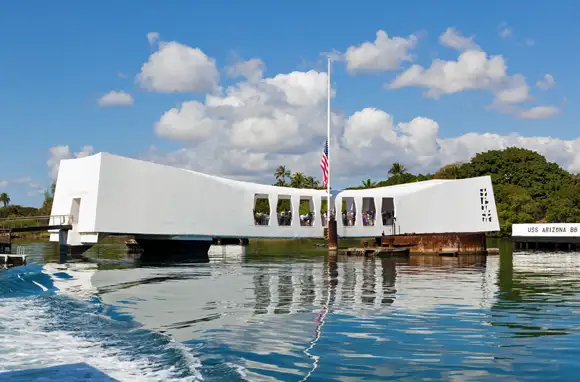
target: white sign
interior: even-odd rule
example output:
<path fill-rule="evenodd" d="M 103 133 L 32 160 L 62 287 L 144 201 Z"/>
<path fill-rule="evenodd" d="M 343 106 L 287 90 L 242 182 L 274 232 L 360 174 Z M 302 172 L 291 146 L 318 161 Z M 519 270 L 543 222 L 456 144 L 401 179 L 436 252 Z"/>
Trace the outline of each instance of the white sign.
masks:
<path fill-rule="evenodd" d="M 580 223 L 554 223 L 550 224 L 512 224 L 512 236 L 520 237 L 524 236 L 533 237 L 571 237 L 580 236 Z"/>

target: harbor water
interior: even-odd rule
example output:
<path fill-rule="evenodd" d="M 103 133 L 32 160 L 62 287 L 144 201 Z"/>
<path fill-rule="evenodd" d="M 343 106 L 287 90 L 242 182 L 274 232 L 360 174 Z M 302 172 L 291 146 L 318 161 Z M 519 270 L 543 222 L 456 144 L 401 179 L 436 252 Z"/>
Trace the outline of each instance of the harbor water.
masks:
<path fill-rule="evenodd" d="M 160 264 L 141 264 L 114 246 L 97 251 L 91 260 L 59 266 L 53 246 L 45 243 L 27 243 L 28 265 L 0 271 L 0 381 L 31 381 L 40 378 L 68 381 L 84 379 L 95 381 L 302 381 L 416 380 L 445 381 L 494 381 L 545 380 L 577 381 L 580 370 L 580 253 L 512 252 L 509 246 L 502 244 L 499 256 L 450 258 L 418 257 L 403 260 L 329 256 L 325 251 L 308 244 L 301 246 L 267 245 L 212 247 L 209 262 Z"/>

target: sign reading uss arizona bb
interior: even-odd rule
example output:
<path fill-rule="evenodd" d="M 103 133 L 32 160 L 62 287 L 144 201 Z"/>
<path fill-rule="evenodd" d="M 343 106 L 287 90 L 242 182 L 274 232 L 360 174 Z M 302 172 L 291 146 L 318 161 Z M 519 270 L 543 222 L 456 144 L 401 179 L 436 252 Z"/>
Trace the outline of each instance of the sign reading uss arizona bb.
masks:
<path fill-rule="evenodd" d="M 552 237 L 569 237 L 580 236 L 580 223 L 555 223 L 551 224 L 512 224 L 512 236 L 523 236 Z"/>

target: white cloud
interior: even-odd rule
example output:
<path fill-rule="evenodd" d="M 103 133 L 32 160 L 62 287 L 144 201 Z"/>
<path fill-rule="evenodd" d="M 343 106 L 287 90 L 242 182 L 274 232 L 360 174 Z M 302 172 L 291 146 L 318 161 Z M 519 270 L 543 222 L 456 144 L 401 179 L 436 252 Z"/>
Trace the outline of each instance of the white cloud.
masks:
<path fill-rule="evenodd" d="M 527 119 L 545 119 L 550 118 L 558 114 L 561 110 L 557 107 L 551 106 L 538 106 L 522 111 L 520 114 L 521 117 Z"/>
<path fill-rule="evenodd" d="M 355 113 L 345 120 L 335 119 L 331 144 L 331 158 L 334 178 L 341 187 L 358 184 L 361 179 L 370 177 L 380 179 L 386 178 L 386 167 L 395 161 L 400 162 L 414 172 L 433 172 L 444 164 L 468 160 L 479 152 L 516 146 L 538 151 L 552 161 L 556 161 L 566 169 L 575 172 L 580 171 L 580 139 L 566 141 L 549 137 L 524 137 L 516 133 L 506 135 L 470 133 L 455 137 L 441 139 L 439 132 L 440 126 L 436 121 L 423 117 L 417 117 L 408 122 L 394 123 L 391 115 L 381 110 L 367 108 Z M 230 142 L 211 140 L 194 149 L 183 149 L 167 153 L 154 150 L 145 155 L 144 159 L 238 179 L 269 183 L 273 182 L 272 172 L 280 164 L 287 165 L 292 171 L 302 171 L 320 178 L 319 162 L 320 158 L 321 139 L 303 140 L 301 145 L 295 146 L 293 151 L 284 151 L 283 143 L 277 139 L 284 136 L 282 131 L 279 136 L 273 133 L 268 136 L 262 136 L 260 142 L 277 142 L 277 145 L 264 145 L 254 144 L 244 148 L 233 147 Z"/>
<path fill-rule="evenodd" d="M 274 169 L 282 163 L 294 171 L 302 171 L 320 178 L 319 160 L 326 131 L 326 72 L 309 71 L 283 74 L 253 82 L 245 80 L 229 87 L 222 94 L 206 96 L 205 102 L 189 101 L 163 114 L 155 127 L 157 135 L 183 142 L 186 148 L 171 152 L 163 152 L 155 148 L 143 155 L 144 159 L 242 180 L 272 183 Z M 580 171 L 580 140 L 568 141 L 543 137 L 523 137 L 517 134 L 502 135 L 489 133 L 482 134 L 470 133 L 456 137 L 441 139 L 439 123 L 429 118 L 417 117 L 407 122 L 395 122 L 393 116 L 381 109 L 365 108 L 345 117 L 337 110 L 333 110 L 330 154 L 337 187 L 358 184 L 361 179 L 370 177 L 385 179 L 387 166 L 396 161 L 404 163 L 410 170 L 417 172 L 431 172 L 448 163 L 469 159 L 478 152 L 515 146 L 536 150 L 570 170 Z M 498 94 L 499 99 L 507 104 L 520 102 L 528 92 L 516 90 Z M 519 112 L 522 118 L 538 118 L 549 113 L 540 106 Z M 513 76 L 508 78 L 511 88 L 516 89 L 525 82 L 523 78 Z M 505 71 L 500 70 L 498 78 L 506 79 Z"/>
<path fill-rule="evenodd" d="M 536 86 L 541 89 L 546 90 L 553 88 L 556 86 L 556 82 L 552 75 L 550 74 L 545 74 L 544 77 L 536 82 Z"/>
<path fill-rule="evenodd" d="M 263 77 L 263 73 L 265 66 L 262 60 L 257 58 L 253 58 L 246 61 L 239 61 L 227 68 L 227 73 L 231 78 L 243 77 L 247 79 L 252 82 L 258 81 Z"/>
<path fill-rule="evenodd" d="M 324 106 L 326 102 L 327 91 L 326 86 L 327 74 L 310 70 L 309 72 L 294 72 L 256 81 L 244 81 L 229 87 L 220 95 L 207 95 L 204 103 L 189 101 L 164 113 L 155 125 L 157 135 L 170 139 L 187 141 L 196 145 L 207 140 L 225 142 L 230 149 L 248 148 L 274 151 L 281 150 L 294 150 L 315 137 L 322 137 L 325 132 L 324 126 L 325 117 Z"/>
<path fill-rule="evenodd" d="M 399 88 L 413 86 L 428 88 L 426 95 L 436 99 L 442 95 L 456 93 L 474 89 L 484 89 L 491 90 L 499 87 L 508 80 L 506 64 L 502 56 L 494 56 L 488 57 L 485 52 L 476 50 L 469 50 L 460 54 L 457 61 L 434 60 L 429 68 L 425 68 L 420 65 L 415 64 L 399 75 L 395 79 L 390 85 L 391 88 Z"/>
<path fill-rule="evenodd" d="M 35 182 L 32 181 L 28 183 L 28 190 L 27 195 L 32 197 L 35 196 L 43 194 L 47 191 L 47 189 L 41 185 Z"/>
<path fill-rule="evenodd" d="M 155 125 L 155 130 L 156 134 L 162 137 L 178 140 L 198 141 L 202 141 L 210 137 L 222 127 L 223 121 L 211 118 L 208 113 L 204 105 L 196 101 L 190 101 L 182 103 L 181 108 L 173 108 L 166 112 Z"/>
<path fill-rule="evenodd" d="M 0 181 L 0 188 L 5 188 L 9 187 L 13 185 L 27 183 L 31 182 L 31 178 L 29 177 L 19 177 L 21 178 L 6 179 L 2 180 L 1 178 Z"/>
<path fill-rule="evenodd" d="M 141 87 L 153 91 L 168 93 L 177 92 L 194 92 L 215 91 L 219 80 L 219 73 L 216 67 L 215 61 L 198 48 L 194 48 L 173 41 L 171 42 L 160 42 L 158 50 L 154 52 L 149 56 L 148 61 L 143 64 L 140 72 L 137 76 L 137 80 Z"/>
<path fill-rule="evenodd" d="M 455 49 L 459 51 L 474 50 L 479 50 L 480 48 L 474 41 L 474 36 L 468 37 L 463 36 L 460 32 L 450 26 L 439 38 L 441 44 L 448 47 Z"/>
<path fill-rule="evenodd" d="M 379 30 L 376 34 L 376 39 L 373 43 L 368 41 L 356 46 L 350 46 L 346 51 L 343 58 L 347 61 L 347 70 L 351 72 L 364 71 L 373 72 L 395 70 L 400 68 L 402 62 L 411 61 L 412 57 L 409 51 L 415 48 L 418 40 L 416 36 L 411 35 L 407 38 L 401 37 L 392 37 L 391 39 L 385 31 Z"/>
<path fill-rule="evenodd" d="M 157 32 L 150 32 L 148 33 L 147 34 L 147 38 L 148 42 L 151 47 L 155 45 L 155 43 L 159 40 L 160 36 L 161 35 Z"/>
<path fill-rule="evenodd" d="M 273 170 L 282 163 L 291 169 L 320 177 L 320 155 L 326 134 L 327 73 L 314 70 L 284 73 L 264 78 L 264 64 L 258 59 L 238 62 L 227 69 L 228 75 L 243 78 L 229 87 L 216 91 L 219 76 L 213 60 L 201 52 L 177 43 L 161 43 L 159 51 L 153 53 L 140 74 L 140 79 L 146 78 L 149 87 L 159 91 L 208 91 L 204 99 L 185 101 L 163 113 L 154 125 L 155 133 L 160 137 L 181 142 L 184 148 L 171 152 L 164 152 L 154 147 L 142 155 L 143 159 L 237 179 L 271 183 Z M 364 108 L 348 116 L 333 108 L 331 124 L 332 135 L 330 155 L 335 186 L 357 185 L 363 178 L 385 179 L 389 164 L 400 161 L 413 172 L 431 172 L 448 163 L 469 159 L 478 152 L 515 146 L 536 150 L 569 170 L 580 171 L 580 139 L 567 141 L 546 137 L 523 137 L 516 133 L 507 135 L 470 133 L 455 137 L 441 138 L 439 122 L 419 115 L 409 121 L 398 121 L 386 111 L 373 108 Z M 508 75 L 506 62 L 502 56 L 489 56 L 457 31 L 448 32 L 441 42 L 462 52 L 456 61 L 434 60 L 430 68 L 414 65 L 396 78 L 391 87 L 418 86 L 426 88 L 428 96 L 433 97 L 479 89 L 489 92 L 495 97 L 492 107 L 509 111 L 523 118 L 546 118 L 558 112 L 557 107 L 537 106 L 526 109 L 520 105 L 530 99 L 529 86 L 523 74 Z M 376 42 L 349 48 L 344 56 L 351 70 L 392 70 L 410 58 L 408 53 L 417 38 L 390 38 L 378 32 Z M 89 146 L 74 154 L 67 145 L 51 148 L 51 159 L 47 162 L 54 180 L 61 159 L 88 155 L 94 150 Z M 188 63 L 175 71 L 167 69 L 201 54 L 211 75 L 204 77 L 203 87 L 200 80 L 189 78 Z M 399 43 L 397 50 L 390 45 L 399 39 Z M 390 50 L 395 57 L 384 53 Z M 165 66 L 164 60 L 174 63 Z"/>
<path fill-rule="evenodd" d="M 64 159 L 79 158 L 85 157 L 91 155 L 94 151 L 94 147 L 87 145 L 83 146 L 80 151 L 76 152 L 72 152 L 68 145 L 61 145 L 52 147 L 48 150 L 50 155 L 47 161 L 47 165 L 49 169 L 49 173 L 52 180 L 56 180 L 57 178 L 60 161 Z"/>
<path fill-rule="evenodd" d="M 497 28 L 498 30 L 498 35 L 503 39 L 507 38 L 513 35 L 513 32 L 511 28 L 509 27 L 508 26 L 506 22 L 503 22 L 499 24 Z"/>
<path fill-rule="evenodd" d="M 511 36 L 512 34 L 512 30 L 510 28 L 506 27 L 499 31 L 499 36 L 502 38 L 506 38 Z"/>
<path fill-rule="evenodd" d="M 466 38 L 453 28 L 448 28 L 440 37 L 440 42 L 461 52 L 456 60 L 448 60 L 434 59 L 430 67 L 426 68 L 420 65 L 414 65 L 398 75 L 391 83 L 384 86 L 395 89 L 405 87 L 421 87 L 426 89 L 425 96 L 437 99 L 444 95 L 476 90 L 485 91 L 494 95 L 493 102 L 486 108 L 496 110 L 503 113 L 512 113 L 523 118 L 529 118 L 527 113 L 517 106 L 533 99 L 530 93 L 531 88 L 523 74 L 508 74 L 506 59 L 500 55 L 489 55 L 484 51 L 473 41 L 473 37 Z"/>
<path fill-rule="evenodd" d="M 501 90 L 496 90 L 494 99 L 492 103 L 488 108 L 495 109 L 507 113 L 513 113 L 518 109 L 513 106 L 519 104 L 520 104 L 531 99 L 530 91 L 530 87 L 527 83 L 525 77 L 519 74 L 510 77 L 506 76 L 505 80 L 505 84 Z"/>
<path fill-rule="evenodd" d="M 97 101 L 100 106 L 124 106 L 133 105 L 134 101 L 133 97 L 129 94 L 123 91 L 115 91 L 113 90 L 104 95 Z"/>

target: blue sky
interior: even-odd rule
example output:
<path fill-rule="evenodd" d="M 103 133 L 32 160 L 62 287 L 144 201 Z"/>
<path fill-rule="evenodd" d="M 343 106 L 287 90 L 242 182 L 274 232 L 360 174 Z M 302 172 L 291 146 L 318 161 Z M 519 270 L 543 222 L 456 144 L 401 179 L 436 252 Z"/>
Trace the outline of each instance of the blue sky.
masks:
<path fill-rule="evenodd" d="M 171 92 L 143 88 L 135 78 L 142 66 L 160 46 L 147 44 L 147 33 L 159 32 L 159 41 L 179 43 L 199 50 L 215 61 L 223 91 L 244 79 L 227 77 L 226 68 L 242 60 L 258 57 L 265 64 L 264 79 L 295 71 L 326 71 L 323 52 L 344 53 L 349 47 L 375 41 L 377 31 L 384 30 L 390 37 L 416 35 L 411 61 L 402 61 L 399 69 L 354 73 L 347 71 L 345 59 L 334 62 L 332 80 L 336 94 L 332 109 L 347 120 L 352 114 L 365 108 L 380 109 L 392 116 L 395 124 L 423 116 L 439 123 L 438 138 L 451 140 L 469 133 L 494 133 L 506 138 L 512 132 L 524 137 L 551 137 L 559 140 L 547 147 L 546 142 L 525 140 L 517 144 L 536 149 L 572 171 L 578 166 L 574 146 L 577 135 L 579 78 L 575 72 L 579 54 L 572 41 L 580 32 L 575 10 L 579 7 L 573 2 L 530 3 L 489 1 L 484 3 L 450 1 L 442 3 L 369 1 L 365 2 L 296 1 L 283 6 L 279 2 L 255 1 L 250 3 L 218 1 L 205 2 L 175 1 L 163 3 L 150 1 L 134 2 L 2 1 L 0 5 L 0 34 L 4 37 L 0 57 L 0 124 L 2 131 L 0 190 L 8 192 L 15 204 L 39 205 L 43 197 L 35 189 L 48 187 L 51 181 L 48 165 L 50 147 L 67 145 L 72 153 L 81 151 L 84 145 L 92 146 L 95 152 L 105 151 L 121 155 L 139 157 L 244 179 L 269 181 L 270 169 L 278 162 L 320 177 L 317 160 L 321 145 L 319 134 L 313 134 L 312 145 L 301 143 L 303 154 L 292 148 L 288 160 L 272 140 L 259 152 L 251 153 L 238 145 L 250 162 L 241 169 L 229 169 L 228 163 L 242 160 L 233 154 L 219 166 L 207 166 L 212 156 L 219 157 L 232 147 L 157 134 L 154 126 L 167 111 L 187 101 L 205 99 L 205 92 L 187 90 Z M 384 87 L 413 64 L 429 67 L 433 59 L 456 60 L 460 52 L 440 44 L 440 36 L 450 27 L 464 36 L 471 37 L 489 55 L 503 55 L 509 75 L 523 75 L 530 88 L 530 98 L 517 107 L 551 106 L 559 109 L 551 118 L 522 118 L 515 113 L 486 108 L 494 98 L 493 91 L 472 89 L 445 94 L 436 99 L 425 96 L 426 88 L 415 86 L 388 89 Z M 357 157 L 363 165 L 349 170 L 345 167 L 337 181 L 341 186 L 359 182 L 362 177 L 384 178 L 387 170 L 371 166 L 368 158 Z M 433 153 L 427 162 L 413 162 L 419 151 L 408 157 L 396 156 L 413 169 L 428 171 L 440 164 L 476 152 L 478 147 L 469 147 L 435 160 Z M 133 105 L 102 107 L 96 101 L 111 90 L 126 92 L 133 97 Z M 546 91 L 534 86 L 547 73 L 555 79 L 555 86 Z M 198 156 L 195 161 L 183 161 L 183 149 Z M 343 150 L 360 156 L 350 140 Z M 509 138 L 486 146 L 505 145 Z M 269 162 L 267 166 L 259 165 L 260 157 Z M 149 150 L 151 144 L 157 148 L 153 157 Z M 365 152 L 383 149 L 373 146 Z"/>

